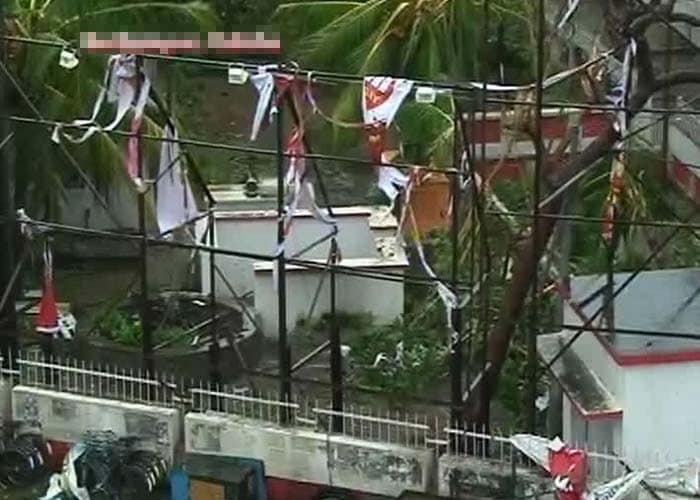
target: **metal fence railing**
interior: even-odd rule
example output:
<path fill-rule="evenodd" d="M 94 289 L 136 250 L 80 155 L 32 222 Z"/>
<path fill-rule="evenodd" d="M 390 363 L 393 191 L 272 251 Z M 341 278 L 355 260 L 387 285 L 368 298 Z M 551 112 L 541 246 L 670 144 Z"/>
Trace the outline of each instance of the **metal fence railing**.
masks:
<path fill-rule="evenodd" d="M 293 425 L 311 429 L 320 432 L 330 432 L 333 420 L 342 422 L 342 430 L 340 434 L 350 438 L 409 447 L 422 447 L 433 446 L 439 442 L 434 439 L 437 435 L 438 423 L 429 424 L 428 417 L 366 407 L 357 408 L 349 407 L 347 411 L 335 411 L 319 401 L 304 400 L 280 401 L 274 394 L 258 395 L 250 395 L 234 388 L 226 387 L 214 389 L 201 386 L 189 389 L 192 396 L 192 410 L 202 412 L 215 412 L 259 420 L 277 425 L 287 422 Z"/>
<path fill-rule="evenodd" d="M 19 384 L 27 386 L 52 390 L 68 393 L 135 403 L 151 404 L 158 406 L 175 407 L 178 402 L 176 395 L 177 384 L 174 377 L 161 373 L 155 373 L 150 377 L 140 370 L 124 370 L 112 365 L 88 363 L 80 360 L 47 358 L 38 352 L 25 353 L 9 364 L 10 368 L 5 369 L 5 373 L 15 377 Z"/>
<path fill-rule="evenodd" d="M 160 373 L 148 378 L 142 371 L 122 370 L 114 366 L 93 364 L 75 360 L 47 359 L 39 352 L 29 352 L 3 364 L 2 373 L 14 383 L 37 388 L 101 398 L 167 407 L 176 407 L 185 402 L 191 412 L 231 415 L 279 426 L 284 424 L 330 434 L 338 434 L 348 438 L 416 449 L 432 449 L 437 454 L 448 453 L 511 467 L 538 469 L 536 463 L 515 445 L 510 436 L 489 433 L 484 429 L 451 429 L 444 420 L 401 411 L 390 411 L 375 407 L 346 407 L 346 411 L 334 411 L 325 402 L 308 400 L 280 401 L 275 394 L 250 394 L 247 389 L 228 386 L 213 388 L 209 384 L 176 382 L 175 377 Z M 625 471 L 623 463 L 618 456 L 608 451 L 587 448 L 591 483 L 600 483 L 623 475 Z M 342 423 L 339 432 L 334 432 L 332 424 Z M 548 439 L 533 437 L 542 441 L 538 446 L 545 447 Z"/>

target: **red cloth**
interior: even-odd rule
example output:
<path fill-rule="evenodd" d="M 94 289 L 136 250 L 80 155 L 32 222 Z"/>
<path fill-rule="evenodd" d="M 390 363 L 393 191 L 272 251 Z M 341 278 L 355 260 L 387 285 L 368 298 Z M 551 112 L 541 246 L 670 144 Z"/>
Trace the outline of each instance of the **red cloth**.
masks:
<path fill-rule="evenodd" d="M 52 280 L 50 276 L 45 276 L 44 281 L 41 300 L 38 315 L 36 319 L 36 331 L 43 333 L 54 333 L 58 331 L 58 312 L 55 298 L 55 294 Z"/>
<path fill-rule="evenodd" d="M 364 127 L 367 135 L 368 145 L 368 149 L 371 160 L 373 161 L 376 167 L 382 164 L 382 154 L 385 150 L 386 138 L 386 128 L 384 124 L 378 123 L 379 124 L 367 125 Z"/>
<path fill-rule="evenodd" d="M 587 460 L 587 456 L 585 451 L 565 446 L 559 451 L 549 450 L 549 467 L 551 475 L 555 480 L 568 479 L 569 486 L 563 489 L 557 488 L 557 498 L 560 500 L 582 500 L 586 488 L 586 484 L 588 472 Z"/>

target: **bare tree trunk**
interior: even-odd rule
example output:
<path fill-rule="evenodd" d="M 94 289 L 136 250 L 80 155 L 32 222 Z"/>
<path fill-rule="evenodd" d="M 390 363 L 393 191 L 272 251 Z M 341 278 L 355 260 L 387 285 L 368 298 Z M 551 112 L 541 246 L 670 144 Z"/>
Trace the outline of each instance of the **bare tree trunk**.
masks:
<path fill-rule="evenodd" d="M 531 285 L 535 270 L 532 262 L 539 262 L 550 238 L 562 206 L 562 195 L 555 198 L 542 208 L 537 230 L 524 235 L 515 246 L 513 260 L 512 279 L 502 301 L 499 318 L 492 329 L 488 342 L 487 367 L 479 382 L 466 400 L 467 416 L 471 422 L 481 425 L 487 425 L 491 399 L 495 395 L 501 371 L 506 359 L 516 324 L 520 319 L 526 297 Z M 680 19 L 666 8 L 659 6 L 655 15 L 649 14 L 646 10 L 632 9 L 633 2 L 627 3 L 616 0 L 610 0 L 617 19 L 627 19 L 627 25 L 617 30 L 618 38 L 615 42 L 621 46 L 624 34 L 633 35 L 637 43 L 637 58 L 638 86 L 629 102 L 631 119 L 656 92 L 681 84 L 700 83 L 700 71 L 680 71 L 663 75 L 657 79 L 654 73 L 649 47 L 644 34 L 648 27 L 658 22 L 659 15 L 671 21 L 680 21 L 700 26 L 700 19 Z M 551 193 L 585 171 L 610 152 L 621 138 L 612 120 L 605 130 L 579 155 L 570 159 L 563 168 L 553 169 L 550 164 L 547 186 Z M 574 189 L 578 182 L 574 182 L 568 189 Z M 537 234 L 537 241 L 532 237 Z"/>

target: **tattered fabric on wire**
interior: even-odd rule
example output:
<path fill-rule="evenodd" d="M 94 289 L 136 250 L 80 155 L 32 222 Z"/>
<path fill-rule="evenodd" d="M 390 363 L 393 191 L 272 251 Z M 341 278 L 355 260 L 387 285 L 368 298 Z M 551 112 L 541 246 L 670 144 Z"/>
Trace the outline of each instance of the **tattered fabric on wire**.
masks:
<path fill-rule="evenodd" d="M 265 115 L 269 113 L 269 121 L 272 122 L 274 115 L 277 113 L 282 100 L 288 92 L 292 92 L 296 99 L 297 97 L 305 94 L 306 90 L 306 83 L 291 75 L 279 74 L 274 74 L 273 71 L 277 69 L 277 65 L 267 65 L 258 67 L 258 73 L 251 77 L 251 81 L 258 94 L 258 99 L 251 132 L 250 140 L 254 142 L 257 138 L 263 122 Z"/>
<path fill-rule="evenodd" d="M 191 221 L 199 215 L 199 212 L 185 170 L 182 166 L 182 154 L 178 140 L 178 132 L 169 124 L 164 127 L 161 149 L 159 169 L 156 186 L 156 192 L 157 200 L 156 204 L 158 225 L 161 234 L 169 232 Z"/>
<path fill-rule="evenodd" d="M 605 99 L 612 104 L 618 110 L 616 119 L 615 128 L 620 135 L 625 135 L 629 129 L 628 116 L 629 98 L 633 93 L 636 86 L 635 75 L 635 60 L 637 52 L 637 43 L 632 37 L 626 47 L 622 70 L 622 75 L 619 81 L 613 85 Z"/>
<path fill-rule="evenodd" d="M 39 310 L 37 315 L 35 328 L 37 332 L 67 339 L 72 339 L 75 333 L 76 323 L 75 319 L 72 314 L 68 313 L 61 314 L 58 310 L 54 285 L 54 280 L 53 257 L 50 244 L 47 239 L 44 244 L 43 255 L 43 264 L 42 295 L 39 305 Z"/>
<path fill-rule="evenodd" d="M 567 5 L 567 9 L 561 19 L 557 25 L 557 31 L 561 30 L 569 21 L 575 13 L 579 6 L 581 0 L 568 0 Z"/>
<path fill-rule="evenodd" d="M 137 76 L 138 72 L 135 55 L 120 54 L 109 58 L 100 91 L 94 104 L 90 118 L 73 120 L 70 124 L 80 127 L 88 127 L 81 135 L 75 136 L 63 130 L 61 123 L 55 127 L 52 136 L 53 142 L 58 143 L 64 138 L 73 143 L 83 143 L 97 132 L 114 130 L 121 122 L 133 105 L 137 117 L 141 117 L 147 101 L 150 90 L 153 67 L 149 61 L 145 62 L 143 81 L 139 88 Z M 105 101 L 109 103 L 116 103 L 117 107 L 115 116 L 109 124 L 105 126 L 100 125 L 97 120 Z"/>
<path fill-rule="evenodd" d="M 274 255 L 278 256 L 285 252 L 286 242 L 290 234 L 295 215 L 300 205 L 305 201 L 314 218 L 323 224 L 331 227 L 332 234 L 338 233 L 337 221 L 324 212 L 317 204 L 314 187 L 307 175 L 305 154 L 303 125 L 294 128 L 287 142 L 285 153 L 289 158 L 289 165 L 285 177 L 289 195 L 283 218 L 283 240 L 278 246 Z M 278 282 L 278 261 L 274 261 L 273 266 L 273 286 L 277 290 Z"/>
<path fill-rule="evenodd" d="M 439 297 L 445 308 L 446 318 L 446 323 L 450 336 L 450 349 L 452 350 L 459 339 L 460 333 L 455 329 L 453 321 L 453 312 L 464 307 L 470 299 L 469 293 L 460 301 L 459 297 L 452 289 L 442 282 L 428 262 L 426 258 L 424 248 L 421 241 L 418 226 L 411 204 L 411 196 L 413 188 L 423 179 L 420 169 L 415 169 L 407 179 L 407 186 L 405 191 L 405 195 L 403 212 L 400 219 L 398 231 L 400 235 L 406 219 L 410 220 L 414 244 L 424 271 L 434 282 Z"/>
<path fill-rule="evenodd" d="M 378 168 L 378 174 L 377 187 L 386 194 L 386 195 L 393 204 L 400 193 L 400 189 L 405 188 L 408 184 L 410 178 L 395 167 L 388 165 L 389 161 L 386 152 L 381 153 L 381 162 Z"/>
<path fill-rule="evenodd" d="M 391 124 L 401 105 L 413 87 L 413 81 L 389 77 L 375 76 L 369 76 L 364 78 L 363 84 L 362 101 L 363 118 L 367 134 L 370 157 L 375 164 L 382 163 L 382 154 L 385 148 L 385 138 L 387 129 Z"/>

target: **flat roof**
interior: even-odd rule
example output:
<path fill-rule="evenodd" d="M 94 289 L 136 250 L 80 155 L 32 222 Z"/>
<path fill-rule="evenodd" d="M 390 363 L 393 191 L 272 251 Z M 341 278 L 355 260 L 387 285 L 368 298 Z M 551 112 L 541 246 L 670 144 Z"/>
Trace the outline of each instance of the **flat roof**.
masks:
<path fill-rule="evenodd" d="M 573 350 L 569 348 L 554 363 L 550 370 L 561 386 L 563 391 L 582 416 L 587 419 L 616 418 L 622 416 L 622 410 L 598 376 L 589 368 Z M 538 354 L 545 363 L 549 364 L 575 334 L 572 330 L 538 336 L 537 343 Z"/>
<path fill-rule="evenodd" d="M 393 259 L 371 258 L 352 258 L 344 259 L 337 265 L 350 268 L 404 268 L 408 267 L 408 261 L 406 257 L 402 255 Z M 271 262 L 255 262 L 253 265 L 254 272 L 271 272 L 274 268 L 275 263 Z M 315 268 L 310 268 L 293 264 L 286 264 L 284 268 L 288 271 L 313 271 L 317 272 L 322 270 Z M 326 265 L 327 263 L 326 259 L 308 259 L 307 261 L 311 263 Z M 397 277 L 402 277 L 398 273 Z"/>
<path fill-rule="evenodd" d="M 222 211 L 215 211 L 215 218 L 218 219 L 277 219 L 278 215 L 277 210 L 238 210 L 234 211 L 228 210 Z M 369 217 L 372 213 L 371 209 L 367 207 L 358 207 L 352 206 L 350 207 L 331 207 L 335 216 L 362 216 Z M 314 215 L 309 209 L 300 209 L 295 212 L 295 217 L 313 217 Z"/>
<path fill-rule="evenodd" d="M 665 335 L 665 332 L 685 334 L 696 334 L 698 330 L 697 318 L 700 317 L 700 268 L 682 268 L 647 271 L 641 272 L 614 300 L 615 328 L 620 329 L 641 330 L 649 333 L 644 335 L 616 332 L 611 344 L 612 349 L 621 356 L 638 355 L 659 355 L 700 350 L 700 340 L 691 338 L 678 338 Z M 574 302 L 585 301 L 606 283 L 606 277 L 602 275 L 589 275 L 571 278 L 571 295 Z M 600 294 L 583 307 L 583 312 L 589 316 L 595 313 L 603 303 L 603 294 Z M 565 315 L 565 323 L 571 325 L 582 325 L 582 320 L 567 307 Z M 619 287 L 630 277 L 630 273 L 615 273 L 613 277 L 615 288 Z"/>

